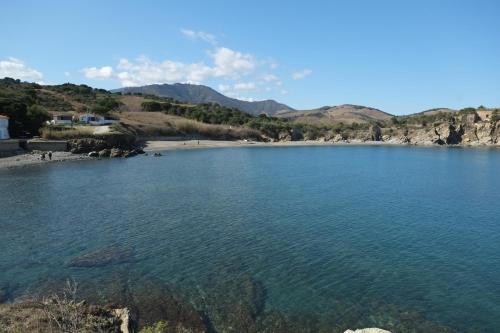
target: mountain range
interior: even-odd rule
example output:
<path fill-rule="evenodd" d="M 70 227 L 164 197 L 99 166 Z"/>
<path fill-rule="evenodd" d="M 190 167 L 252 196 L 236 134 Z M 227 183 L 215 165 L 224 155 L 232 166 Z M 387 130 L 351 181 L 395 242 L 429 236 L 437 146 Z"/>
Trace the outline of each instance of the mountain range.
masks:
<path fill-rule="evenodd" d="M 331 123 L 367 123 L 375 121 L 384 121 L 389 119 L 394 116 L 376 108 L 358 105 L 348 104 L 333 106 L 326 106 L 314 109 L 306 110 L 296 110 L 286 104 L 280 103 L 274 100 L 252 101 L 244 101 L 226 96 L 207 86 L 181 83 L 173 84 L 157 84 L 135 87 L 128 87 L 112 90 L 112 92 L 120 92 L 124 94 L 129 93 L 134 94 L 139 93 L 171 98 L 178 101 L 189 104 L 212 103 L 216 103 L 226 107 L 230 107 L 235 108 L 253 115 L 258 115 L 263 113 L 269 116 L 274 116 L 304 123 L 319 125 Z M 408 116 L 429 115 L 440 113 L 458 112 L 456 110 L 446 108 L 436 108 L 427 110 Z"/>
<path fill-rule="evenodd" d="M 291 107 L 273 100 L 253 101 L 245 101 L 232 98 L 226 96 L 207 86 L 201 85 L 175 83 L 177 84 L 158 84 L 135 87 L 129 87 L 112 90 L 112 92 L 131 93 L 138 93 L 154 95 L 162 97 L 168 97 L 183 102 L 196 104 L 205 103 L 217 103 L 223 106 L 236 108 L 253 115 L 264 113 L 269 115 L 273 115 L 281 111 L 294 111 Z"/>

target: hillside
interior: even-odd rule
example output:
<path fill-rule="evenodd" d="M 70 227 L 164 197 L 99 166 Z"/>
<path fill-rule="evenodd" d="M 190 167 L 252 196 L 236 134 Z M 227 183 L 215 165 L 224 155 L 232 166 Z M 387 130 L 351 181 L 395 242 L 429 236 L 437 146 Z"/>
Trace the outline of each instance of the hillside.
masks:
<path fill-rule="evenodd" d="M 220 93 L 209 87 L 201 85 L 185 84 L 175 83 L 177 84 L 158 84 L 139 87 L 130 87 L 113 90 L 113 92 L 120 92 L 124 94 L 129 93 L 139 93 L 171 98 L 175 100 L 193 104 L 208 103 L 216 103 L 226 107 L 235 108 L 254 115 L 264 113 L 268 115 L 273 115 L 280 111 L 294 111 L 289 106 L 277 102 L 273 100 L 256 101 L 252 102 L 244 101 L 228 97 Z"/>
<path fill-rule="evenodd" d="M 296 122 L 319 125 L 338 123 L 358 123 L 363 124 L 378 121 L 385 121 L 391 118 L 392 115 L 377 109 L 369 107 L 347 104 L 336 106 L 331 107 L 327 106 L 318 109 L 290 112 L 281 112 L 277 114 L 278 117 L 285 118 Z"/>
<path fill-rule="evenodd" d="M 421 115 L 433 115 L 441 113 L 454 113 L 460 111 L 458 110 L 442 107 L 440 108 L 434 108 L 430 109 L 420 112 L 414 114 L 412 114 L 416 116 Z"/>

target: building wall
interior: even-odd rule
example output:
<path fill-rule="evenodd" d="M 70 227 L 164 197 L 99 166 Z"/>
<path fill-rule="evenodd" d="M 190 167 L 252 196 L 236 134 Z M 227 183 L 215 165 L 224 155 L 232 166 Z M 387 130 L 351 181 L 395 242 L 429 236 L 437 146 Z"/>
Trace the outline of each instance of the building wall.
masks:
<path fill-rule="evenodd" d="M 2 118 L 0 118 L 0 140 L 10 139 L 8 138 L 10 138 L 8 130 L 8 119 Z"/>
<path fill-rule="evenodd" d="M 15 151 L 19 149 L 20 149 L 19 142 L 18 140 L 3 140 L 1 141 L 0 142 L 0 152 L 6 152 Z"/>

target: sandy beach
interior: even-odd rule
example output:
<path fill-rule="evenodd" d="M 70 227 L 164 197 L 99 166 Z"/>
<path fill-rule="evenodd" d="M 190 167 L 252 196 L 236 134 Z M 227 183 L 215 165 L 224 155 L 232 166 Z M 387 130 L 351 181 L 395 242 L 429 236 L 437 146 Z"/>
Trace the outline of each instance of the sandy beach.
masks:
<path fill-rule="evenodd" d="M 383 144 L 388 145 L 393 145 L 388 143 L 374 142 L 357 142 L 353 141 L 348 143 L 346 142 L 337 143 L 320 141 L 293 141 L 271 142 L 235 141 L 200 140 L 173 141 L 163 140 L 152 140 L 146 142 L 144 150 L 147 151 L 160 151 L 182 149 L 218 148 L 229 147 L 283 147 L 306 146 L 329 146 L 352 145 L 379 145 Z"/>

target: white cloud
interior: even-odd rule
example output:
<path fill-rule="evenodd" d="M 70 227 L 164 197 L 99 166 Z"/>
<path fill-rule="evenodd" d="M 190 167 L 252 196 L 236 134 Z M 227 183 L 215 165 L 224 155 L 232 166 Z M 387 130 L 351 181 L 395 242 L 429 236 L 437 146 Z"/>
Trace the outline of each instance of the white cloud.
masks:
<path fill-rule="evenodd" d="M 92 79 L 108 79 L 112 77 L 113 73 L 113 68 L 110 66 L 104 66 L 99 68 L 95 67 L 90 67 L 82 69 L 83 74 L 84 73 L 85 77 Z"/>
<path fill-rule="evenodd" d="M 250 97 L 239 96 L 235 96 L 232 98 L 236 98 L 236 99 L 244 101 L 251 102 L 255 101 L 255 99 Z"/>
<path fill-rule="evenodd" d="M 157 62 L 153 61 L 147 57 L 142 56 L 134 61 L 130 61 L 127 59 L 121 59 L 116 67 L 118 72 L 115 78 L 121 82 L 122 86 L 133 86 L 160 83 L 171 83 L 180 82 L 199 83 L 214 75 L 214 69 L 202 63 L 196 63 L 188 64 L 170 60 L 166 60 L 162 62 Z"/>
<path fill-rule="evenodd" d="M 218 42 L 217 41 L 216 37 L 212 34 L 202 31 L 196 31 L 188 29 L 181 29 L 181 33 L 186 37 L 195 40 L 199 39 L 214 45 Z"/>
<path fill-rule="evenodd" d="M 304 70 L 297 71 L 292 74 L 292 78 L 295 80 L 300 80 L 310 75 L 313 72 L 309 69 L 302 69 Z"/>
<path fill-rule="evenodd" d="M 4 60 L 0 60 L 0 78 L 7 77 L 18 79 L 25 81 L 33 81 L 38 83 L 42 83 L 43 78 L 43 74 L 41 72 L 27 66 L 23 61 L 16 58 L 11 57 Z"/>
<path fill-rule="evenodd" d="M 256 66 L 256 62 L 253 56 L 249 54 L 244 54 L 240 52 L 232 50 L 228 48 L 224 47 L 218 47 L 211 55 L 214 61 L 215 66 L 214 69 L 215 76 L 232 77 L 238 77 L 243 74 L 247 74 L 253 70 L 254 70 Z"/>
<path fill-rule="evenodd" d="M 262 76 L 262 80 L 265 82 L 274 82 L 279 81 L 278 77 L 272 74 L 265 74 Z"/>
<path fill-rule="evenodd" d="M 141 56 L 134 60 L 129 60 L 125 58 L 121 59 L 115 68 L 110 66 L 96 67 L 88 67 L 81 70 L 87 78 L 94 79 L 106 79 L 111 78 L 119 81 L 122 86 L 134 86 L 161 83 L 173 83 L 178 82 L 197 83 L 201 83 L 211 78 L 237 79 L 254 71 L 257 66 L 254 57 L 251 55 L 232 50 L 228 48 L 220 47 L 209 54 L 214 63 L 210 66 L 203 62 L 191 63 L 186 63 L 170 60 L 165 60 L 161 62 L 154 61 L 145 56 Z M 246 89 L 243 85 L 235 89 Z"/>

